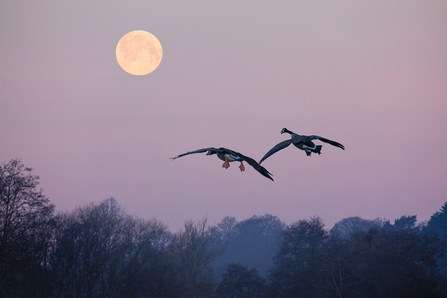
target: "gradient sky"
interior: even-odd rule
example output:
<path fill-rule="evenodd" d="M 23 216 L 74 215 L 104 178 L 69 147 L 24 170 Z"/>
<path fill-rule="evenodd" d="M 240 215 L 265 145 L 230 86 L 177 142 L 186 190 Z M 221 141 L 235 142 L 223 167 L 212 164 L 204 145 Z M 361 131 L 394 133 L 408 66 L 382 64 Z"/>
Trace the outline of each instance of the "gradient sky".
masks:
<path fill-rule="evenodd" d="M 118 1 L 32 1 L 16 0 L 0 2 L 0 164 L 17 157 L 39 177 L 44 192 L 61 212 L 114 196 L 128 213 L 147 218 L 156 217 L 175 231 L 181 228 L 185 220 L 207 218 L 211 224 L 219 223 L 225 216 L 234 216 L 238 220 L 268 213 L 277 216 L 287 224 L 316 215 L 320 216 L 328 228 L 341 219 L 352 216 L 373 219 L 377 217 L 393 220 L 403 215 L 417 215 L 419 221 L 427 220 L 447 199 L 447 1 L 264 1 L 168 1 L 164 0 Z M 306 156 L 303 151 L 290 147 L 270 157 L 262 164 L 274 175 L 275 183 L 267 179 L 248 166 L 242 174 L 234 162 L 227 171 L 215 156 L 193 155 L 171 161 L 168 157 L 205 147 L 227 147 L 259 160 L 269 149 L 289 136 L 279 134 L 283 126 L 299 134 L 315 134 L 343 143 L 346 151 L 324 144 L 321 155 Z M 120 37 L 133 30 L 144 30 L 156 35 L 163 47 L 163 59 L 158 69 L 146 76 L 133 76 L 120 69 L 115 57 L 115 49 Z"/>

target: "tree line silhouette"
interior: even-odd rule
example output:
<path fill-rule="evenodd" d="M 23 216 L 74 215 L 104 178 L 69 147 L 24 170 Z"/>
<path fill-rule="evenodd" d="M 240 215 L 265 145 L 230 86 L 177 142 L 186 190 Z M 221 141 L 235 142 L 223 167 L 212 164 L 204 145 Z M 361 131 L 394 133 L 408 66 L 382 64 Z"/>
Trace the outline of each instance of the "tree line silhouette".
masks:
<path fill-rule="evenodd" d="M 380 219 L 368 220 L 357 217 L 344 218 L 328 231 L 319 217 L 312 217 L 287 225 L 273 215 L 254 216 L 239 222 L 233 217 L 226 217 L 213 227 L 206 220 L 186 221 L 183 228 L 176 233 L 170 232 L 165 225 L 156 219 L 144 219 L 127 214 L 113 197 L 96 204 L 79 207 L 70 212 L 55 212 L 55 207 L 38 187 L 39 178 L 17 158 L 0 165 L 0 297 L 228 297 L 445 297 L 447 285 L 447 263 L 445 239 L 447 235 L 447 202 L 425 223 L 416 226 L 416 216 L 405 215 L 393 222 Z"/>

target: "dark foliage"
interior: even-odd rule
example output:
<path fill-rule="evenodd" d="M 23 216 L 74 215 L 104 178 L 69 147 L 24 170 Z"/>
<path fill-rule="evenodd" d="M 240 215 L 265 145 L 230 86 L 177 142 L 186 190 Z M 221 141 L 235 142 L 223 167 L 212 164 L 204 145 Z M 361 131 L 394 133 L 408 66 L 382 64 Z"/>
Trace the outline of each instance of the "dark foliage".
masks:
<path fill-rule="evenodd" d="M 321 260 L 323 245 L 328 236 L 323 224 L 320 218 L 315 217 L 308 220 L 301 220 L 286 228 L 284 234 L 284 238 L 280 246 L 280 250 L 275 259 L 275 265 L 268 277 L 269 285 L 268 293 L 267 297 L 312 297 L 315 292 L 316 279 L 318 278 L 319 262 Z"/>
<path fill-rule="evenodd" d="M 392 226 L 388 220 L 383 226 L 385 228 L 398 229 L 396 230 L 403 229 L 414 229 L 418 228 L 416 226 L 417 216 L 415 215 L 411 216 L 405 215 L 400 218 L 395 220 L 393 225 Z"/>
<path fill-rule="evenodd" d="M 273 215 L 256 216 L 240 222 L 231 217 L 226 217 L 216 227 L 208 226 L 206 219 L 197 222 L 187 221 L 181 231 L 172 235 L 158 220 L 145 220 L 126 214 L 114 198 L 54 215 L 54 205 L 37 189 L 39 177 L 31 174 L 31 169 L 25 167 L 20 160 L 15 159 L 0 166 L 0 297 L 55 297 L 59 298 L 102 297 L 170 298 L 209 297 L 394 297 L 446 297 L 447 277 L 446 239 L 447 235 L 447 202 L 433 215 L 427 225 L 416 225 L 416 216 L 405 215 L 391 223 L 380 219 L 366 220 L 356 217 L 340 220 L 329 233 L 318 216 L 286 226 Z"/>
<path fill-rule="evenodd" d="M 412 229 L 392 229 L 374 228 L 354 234 L 350 238 L 338 237 L 326 237 L 321 221 L 317 217 L 307 221 L 300 221 L 286 230 L 280 252 L 276 258 L 275 265 L 268 278 L 269 286 L 266 297 L 443 297 L 445 286 L 445 279 L 437 274 L 443 253 L 444 244 L 436 234 Z"/>
<path fill-rule="evenodd" d="M 229 264 L 226 271 L 223 275 L 223 277 L 216 290 L 216 296 L 219 298 L 253 298 L 262 297 L 264 292 L 265 283 L 265 279 L 261 278 L 258 274 L 257 270 L 253 268 L 250 270 L 238 263 L 239 264 Z"/>
<path fill-rule="evenodd" d="M 441 209 L 433 214 L 428 222 L 426 229 L 434 233 L 440 237 L 443 241 L 447 242 L 447 201 L 441 208 Z M 444 257 L 441 261 L 441 268 L 440 272 L 443 276 L 447 277 L 447 257 Z M 447 246 L 444 251 L 444 255 L 447 256 Z"/>
<path fill-rule="evenodd" d="M 447 201 L 441 208 L 441 209 L 433 214 L 430 219 L 428 223 L 428 225 L 429 229 L 434 230 L 443 240 L 447 240 Z"/>

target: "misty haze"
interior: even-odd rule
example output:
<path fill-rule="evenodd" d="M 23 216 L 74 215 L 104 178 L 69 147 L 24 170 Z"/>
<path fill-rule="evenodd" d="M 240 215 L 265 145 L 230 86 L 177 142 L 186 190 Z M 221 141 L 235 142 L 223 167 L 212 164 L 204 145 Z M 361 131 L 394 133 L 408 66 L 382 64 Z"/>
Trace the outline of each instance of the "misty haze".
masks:
<path fill-rule="evenodd" d="M 175 233 L 169 231 L 164 223 L 155 218 L 145 219 L 127 214 L 115 199 L 111 198 L 63 212 L 55 212 L 55 207 L 38 187 L 39 178 L 19 160 L 15 159 L 0 165 L 0 297 L 318 297 L 445 297 L 447 281 L 447 263 L 445 238 L 447 234 L 447 202 L 424 223 L 417 224 L 417 215 L 405 215 L 393 221 L 378 218 L 371 220 L 354 217 L 341 219 L 329 230 L 318 216 L 300 220 L 288 225 L 275 216 L 267 214 L 239 221 L 233 217 L 226 217 L 213 226 L 206 219 L 185 221 L 183 228 Z"/>

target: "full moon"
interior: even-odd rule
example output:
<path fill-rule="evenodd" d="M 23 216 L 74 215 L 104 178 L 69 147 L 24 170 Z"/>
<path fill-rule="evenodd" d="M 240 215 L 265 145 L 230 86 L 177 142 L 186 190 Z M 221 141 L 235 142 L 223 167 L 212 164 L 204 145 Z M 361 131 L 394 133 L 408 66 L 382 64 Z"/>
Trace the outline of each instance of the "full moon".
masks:
<path fill-rule="evenodd" d="M 156 37 L 150 33 L 145 31 L 137 30 L 128 33 L 121 38 L 118 43 L 116 49 L 116 58 L 118 63 L 122 69 L 130 74 L 139 76 L 146 75 L 154 71 L 159 65 L 162 59 L 162 46 Z"/>

